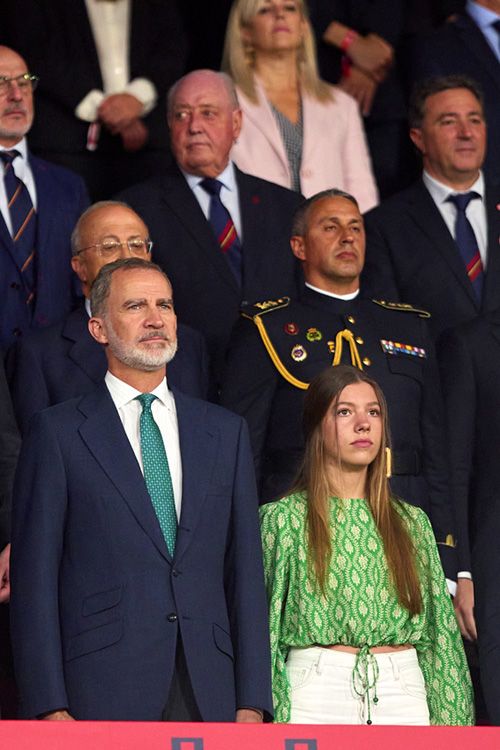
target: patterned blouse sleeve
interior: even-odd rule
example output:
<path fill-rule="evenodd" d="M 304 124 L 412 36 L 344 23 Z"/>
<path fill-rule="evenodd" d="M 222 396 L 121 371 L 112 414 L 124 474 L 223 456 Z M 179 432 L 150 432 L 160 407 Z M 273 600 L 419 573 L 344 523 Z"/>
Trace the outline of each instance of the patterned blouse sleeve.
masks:
<path fill-rule="evenodd" d="M 271 653 L 272 665 L 272 679 L 275 722 L 288 722 L 290 717 L 290 702 L 288 682 L 285 665 L 288 649 L 282 642 L 282 624 L 283 612 L 288 593 L 289 583 L 289 553 L 290 543 L 289 524 L 286 506 L 280 502 L 263 505 L 260 509 L 262 542 L 265 580 L 268 598 Z"/>
<path fill-rule="evenodd" d="M 422 581 L 426 621 L 425 645 L 420 650 L 417 645 L 419 663 L 425 680 L 430 716 L 430 724 L 435 725 L 474 725 L 474 707 L 471 680 L 460 634 L 440 561 L 436 543 L 430 522 L 426 515 L 421 511 L 418 522 L 418 532 L 414 540 L 416 548 L 420 551 L 421 568 L 420 573 Z"/>

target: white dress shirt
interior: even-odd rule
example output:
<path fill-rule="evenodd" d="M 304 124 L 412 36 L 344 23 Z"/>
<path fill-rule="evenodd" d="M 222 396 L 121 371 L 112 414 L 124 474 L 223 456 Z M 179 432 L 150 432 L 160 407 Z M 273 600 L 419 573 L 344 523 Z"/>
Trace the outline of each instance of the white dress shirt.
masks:
<path fill-rule="evenodd" d="M 466 209 L 466 215 L 474 231 L 484 271 L 487 267 L 487 218 L 486 207 L 484 199 L 485 193 L 484 178 L 481 172 L 476 182 L 465 191 L 458 191 L 436 180 L 424 170 L 423 175 L 423 181 L 436 205 L 452 236 L 455 240 L 455 225 L 457 213 L 455 205 L 446 199 L 451 195 L 466 193 L 472 191 L 476 192 L 480 195 L 480 199 L 471 200 Z"/>
<path fill-rule="evenodd" d="M 37 197 L 35 183 L 32 171 L 29 164 L 27 143 L 25 138 L 24 138 L 14 146 L 7 149 L 0 145 L 0 151 L 15 150 L 19 151 L 20 155 L 13 160 L 12 166 L 16 175 L 25 185 L 28 191 L 33 205 L 36 211 L 37 205 Z M 10 214 L 3 176 L 0 180 L 0 211 L 9 231 L 12 237 L 12 227 Z M 3 174 L 3 169 L 0 174 Z M 1 165 L 3 168 L 3 161 Z"/>
<path fill-rule="evenodd" d="M 313 291 L 323 295 L 328 296 L 332 298 L 342 300 L 349 301 L 353 300 L 358 297 L 359 293 L 359 288 L 355 291 L 351 293 L 340 295 L 342 294 L 336 294 L 314 286 L 306 281 L 305 286 Z"/>
<path fill-rule="evenodd" d="M 174 398 L 168 387 L 165 377 L 158 387 L 151 392 L 157 397 L 152 404 L 152 414 L 161 432 L 167 456 L 172 482 L 177 520 L 180 519 L 182 500 L 182 465 L 176 408 Z M 107 371 L 105 382 L 118 413 L 126 434 L 139 464 L 142 473 L 144 474 L 141 450 L 140 435 L 140 418 L 142 411 L 142 406 L 135 398 L 142 393 Z"/>
<path fill-rule="evenodd" d="M 466 12 L 472 19 L 480 29 L 495 55 L 500 63 L 500 36 L 493 25 L 496 21 L 500 20 L 500 14 L 497 13 L 471 0 L 467 0 L 466 7 Z"/>
<path fill-rule="evenodd" d="M 117 93 L 129 93 L 136 97 L 143 105 L 142 115 L 148 114 L 157 103 L 157 93 L 154 84 L 146 78 L 136 78 L 130 82 L 129 57 L 129 37 L 131 6 L 130 0 L 115 0 L 115 2 L 104 2 L 97 0 L 85 0 L 87 12 L 96 47 L 103 83 L 103 91 L 92 89 L 76 107 L 75 113 L 78 118 L 88 122 L 95 122 L 98 108 L 106 96 Z"/>
<path fill-rule="evenodd" d="M 220 193 L 220 198 L 222 203 L 228 211 L 231 217 L 241 244 L 243 240 L 241 214 L 239 202 L 239 193 L 234 166 L 231 160 L 223 171 L 216 179 L 222 183 L 222 187 Z M 197 200 L 201 208 L 206 219 L 209 220 L 209 212 L 211 195 L 199 184 L 205 178 L 193 175 L 181 170 L 189 186 Z"/>

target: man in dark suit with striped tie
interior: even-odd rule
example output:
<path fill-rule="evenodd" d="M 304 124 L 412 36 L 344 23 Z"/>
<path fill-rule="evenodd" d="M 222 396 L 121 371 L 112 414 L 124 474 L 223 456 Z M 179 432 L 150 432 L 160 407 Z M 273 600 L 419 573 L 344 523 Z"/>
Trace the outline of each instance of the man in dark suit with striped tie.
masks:
<path fill-rule="evenodd" d="M 7 347 L 30 328 L 40 328 L 60 320 L 71 308 L 75 301 L 76 280 L 70 268 L 70 235 L 76 220 L 88 204 L 88 196 L 83 180 L 69 171 L 31 156 L 25 138 L 34 119 L 33 94 L 38 78 L 30 73 L 24 60 L 12 49 L 0 45 L 0 346 Z"/>
<path fill-rule="evenodd" d="M 205 336 L 211 356 L 214 386 L 218 384 L 230 333 L 237 320 L 241 303 L 296 292 L 298 265 L 289 251 L 288 240 L 293 213 L 302 200 L 299 194 L 242 172 L 230 160 L 231 149 L 240 132 L 242 115 L 231 79 L 224 74 L 206 70 L 197 70 L 180 79 L 169 92 L 168 115 L 172 150 L 177 164 L 168 172 L 124 191 L 119 197 L 133 207 L 148 225 L 154 242 L 153 260 L 166 270 L 176 290 L 176 306 L 179 320 L 201 331 Z"/>

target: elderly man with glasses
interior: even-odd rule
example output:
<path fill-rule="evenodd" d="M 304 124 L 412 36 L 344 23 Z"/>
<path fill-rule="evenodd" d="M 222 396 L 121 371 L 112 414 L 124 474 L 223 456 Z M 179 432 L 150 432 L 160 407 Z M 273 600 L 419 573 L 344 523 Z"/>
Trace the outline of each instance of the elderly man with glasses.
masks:
<path fill-rule="evenodd" d="M 90 335 L 88 329 L 90 289 L 100 269 L 105 265 L 121 258 L 136 257 L 150 260 L 153 243 L 149 238 L 148 228 L 139 216 L 124 203 L 113 201 L 95 203 L 83 213 L 73 231 L 71 239 L 72 251 L 71 265 L 80 280 L 85 301 L 59 323 L 44 330 L 34 332 L 14 346 L 9 354 L 8 370 L 15 411 L 20 429 L 24 432 L 33 414 L 49 406 L 86 393 L 102 380 L 106 371 L 106 359 L 104 350 Z M 169 380 L 178 388 L 189 395 L 204 398 L 208 388 L 208 358 L 202 335 L 187 326 L 178 324 L 178 352 L 169 367 Z"/>
<path fill-rule="evenodd" d="M 30 328 L 40 328 L 58 322 L 74 306 L 76 295 L 74 279 L 69 262 L 71 231 L 78 217 L 88 204 L 88 196 L 82 179 L 69 171 L 41 160 L 31 155 L 25 138 L 32 125 L 34 113 L 33 92 L 39 79 L 29 71 L 26 62 L 11 48 L 0 46 L 0 248 L 0 347 L 6 348 Z"/>

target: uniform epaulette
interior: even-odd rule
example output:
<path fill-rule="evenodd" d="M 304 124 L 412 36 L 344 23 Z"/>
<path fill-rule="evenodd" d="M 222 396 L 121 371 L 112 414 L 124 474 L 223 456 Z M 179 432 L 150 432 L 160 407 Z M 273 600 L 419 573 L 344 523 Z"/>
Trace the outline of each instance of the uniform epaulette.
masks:
<path fill-rule="evenodd" d="M 373 299 L 372 302 L 386 309 L 391 310 L 406 312 L 412 312 L 418 314 L 422 318 L 431 318 L 431 313 L 425 310 L 417 308 L 410 304 L 404 303 L 394 302 L 390 302 L 383 300 L 377 300 Z"/>
<path fill-rule="evenodd" d="M 263 315 L 263 314 L 287 307 L 290 303 L 290 297 L 285 296 L 274 300 L 268 300 L 245 306 L 241 311 L 242 316 L 252 320 Z"/>

